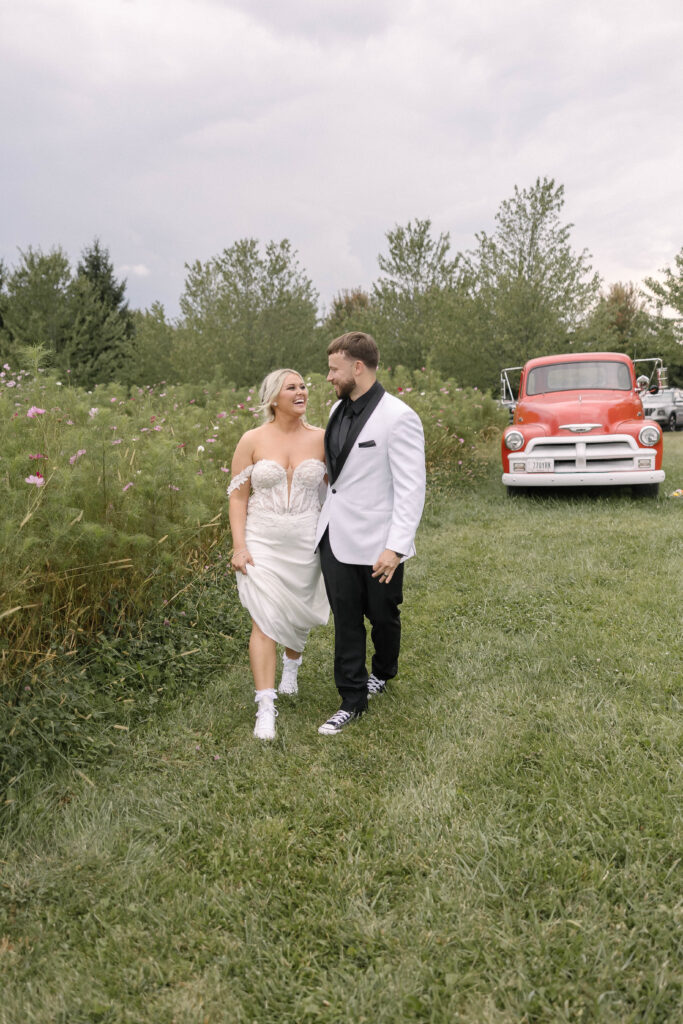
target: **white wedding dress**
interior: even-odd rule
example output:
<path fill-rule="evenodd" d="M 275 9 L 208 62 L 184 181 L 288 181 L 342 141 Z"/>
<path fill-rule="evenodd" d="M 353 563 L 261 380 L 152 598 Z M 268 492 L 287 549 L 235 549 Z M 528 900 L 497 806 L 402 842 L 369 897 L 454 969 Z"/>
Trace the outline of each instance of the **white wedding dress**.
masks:
<path fill-rule="evenodd" d="M 329 608 L 315 544 L 316 527 L 321 505 L 321 493 L 325 469 L 324 463 L 317 459 L 307 459 L 294 468 L 290 488 L 286 469 L 275 460 L 261 459 L 231 479 L 227 495 L 250 479 L 252 489 L 247 506 L 246 543 L 254 563 L 246 565 L 246 575 L 237 572 L 237 583 L 240 600 L 260 629 L 278 643 L 295 651 L 303 651 L 308 634 L 313 626 L 328 623 Z"/>

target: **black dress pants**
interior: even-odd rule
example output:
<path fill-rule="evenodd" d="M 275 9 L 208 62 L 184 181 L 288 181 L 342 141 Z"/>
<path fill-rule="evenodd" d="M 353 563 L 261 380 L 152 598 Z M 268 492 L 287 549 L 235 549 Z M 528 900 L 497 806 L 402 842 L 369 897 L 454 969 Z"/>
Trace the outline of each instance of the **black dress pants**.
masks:
<path fill-rule="evenodd" d="M 378 578 L 372 578 L 372 566 L 343 563 L 334 558 L 327 530 L 319 544 L 322 570 L 328 598 L 334 616 L 335 628 L 335 644 L 334 667 L 335 682 L 341 696 L 343 710 L 366 710 L 368 701 L 367 696 L 366 639 L 365 616 L 370 622 L 373 647 L 372 672 L 385 681 L 397 675 L 401 630 L 399 607 L 403 599 L 403 562 L 398 566 L 390 583 L 380 583 Z"/>

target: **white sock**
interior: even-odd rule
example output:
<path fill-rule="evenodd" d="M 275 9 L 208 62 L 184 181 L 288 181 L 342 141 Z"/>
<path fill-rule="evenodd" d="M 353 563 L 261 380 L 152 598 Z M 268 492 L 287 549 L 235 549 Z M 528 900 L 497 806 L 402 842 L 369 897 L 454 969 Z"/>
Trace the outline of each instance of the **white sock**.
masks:
<path fill-rule="evenodd" d="M 268 701 L 273 702 L 277 697 L 277 691 L 271 687 L 267 689 L 259 690 L 255 690 L 255 702 L 260 703 L 262 701 Z"/>

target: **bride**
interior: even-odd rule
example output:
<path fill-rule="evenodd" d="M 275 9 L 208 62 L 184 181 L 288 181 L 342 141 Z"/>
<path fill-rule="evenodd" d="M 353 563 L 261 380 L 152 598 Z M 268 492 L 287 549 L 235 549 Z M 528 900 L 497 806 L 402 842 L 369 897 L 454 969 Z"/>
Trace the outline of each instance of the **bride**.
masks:
<path fill-rule="evenodd" d="M 323 430 L 307 424 L 305 415 L 309 392 L 302 377 L 290 368 L 271 371 L 260 387 L 259 396 L 264 424 L 245 433 L 237 444 L 232 463 L 232 478 L 228 487 L 230 523 L 234 548 L 232 565 L 236 572 L 240 600 L 253 618 L 249 649 L 257 705 L 255 737 L 266 740 L 275 738 L 275 703 L 276 643 L 284 647 L 280 694 L 297 694 L 297 672 L 310 628 L 328 621 L 329 609 L 315 543 L 316 526 L 321 504 L 320 494 L 325 474 Z"/>

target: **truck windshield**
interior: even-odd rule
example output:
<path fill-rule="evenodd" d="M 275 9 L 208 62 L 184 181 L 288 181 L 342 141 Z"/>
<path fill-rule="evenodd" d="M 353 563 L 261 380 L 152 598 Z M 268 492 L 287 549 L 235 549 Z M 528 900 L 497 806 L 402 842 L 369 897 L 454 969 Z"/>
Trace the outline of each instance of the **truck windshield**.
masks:
<path fill-rule="evenodd" d="M 597 389 L 629 391 L 632 385 L 629 367 L 624 363 L 615 361 L 593 360 L 550 364 L 538 366 L 530 370 L 527 376 L 526 392 L 529 396 L 561 391 Z"/>

